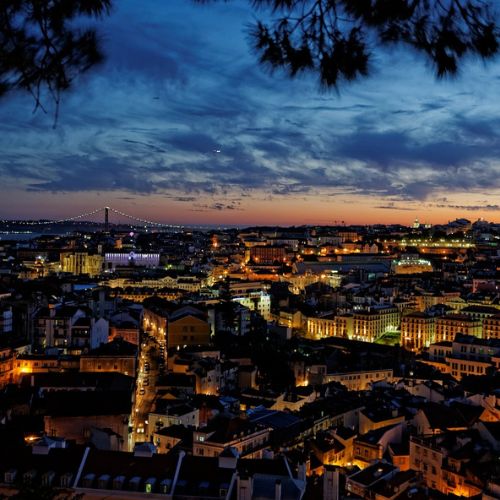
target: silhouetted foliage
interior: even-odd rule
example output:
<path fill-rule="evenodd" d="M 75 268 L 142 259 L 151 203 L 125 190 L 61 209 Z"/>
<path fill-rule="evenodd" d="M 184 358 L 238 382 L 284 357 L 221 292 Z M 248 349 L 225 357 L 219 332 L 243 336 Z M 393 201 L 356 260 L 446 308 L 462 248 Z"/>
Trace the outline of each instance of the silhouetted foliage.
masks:
<path fill-rule="evenodd" d="M 109 13 L 112 0 L 1 0 L 0 5 L 0 96 L 11 90 L 27 90 L 35 99 L 35 109 L 42 106 L 41 99 L 43 92 L 49 92 L 57 107 L 61 91 L 69 88 L 75 77 L 101 61 L 103 56 L 95 30 L 90 28 L 81 29 L 77 22 L 83 17 L 97 18 Z"/>
<path fill-rule="evenodd" d="M 368 74 L 370 59 L 377 46 L 400 43 L 424 53 L 434 66 L 437 76 L 453 75 L 457 72 L 460 60 L 468 55 L 475 55 L 487 60 L 499 52 L 499 34 L 492 1 L 478 0 L 250 0 L 255 8 L 270 8 L 277 18 L 270 22 L 259 21 L 251 30 L 252 41 L 262 63 L 273 69 L 282 68 L 292 77 L 304 71 L 318 74 L 321 84 L 326 87 L 337 87 L 340 82 L 351 81 Z"/>
<path fill-rule="evenodd" d="M 253 7 L 270 9 L 275 19 L 269 22 L 259 21 L 251 29 L 251 40 L 261 63 L 273 69 L 280 68 L 286 70 L 291 77 L 304 72 L 317 74 L 322 85 L 328 88 L 368 75 L 371 58 L 377 47 L 397 43 L 406 45 L 424 53 L 434 66 L 438 77 L 455 74 L 462 59 L 468 55 L 475 55 L 487 60 L 499 52 L 499 35 L 492 0 L 248 0 Z M 12 90 L 27 90 L 35 99 L 35 109 L 42 106 L 41 97 L 45 91 L 50 94 L 57 106 L 61 92 L 69 88 L 75 77 L 101 61 L 103 54 L 95 29 L 79 27 L 80 18 L 98 18 L 108 14 L 114 0 L 1 0 L 0 5 L 0 96 Z M 222 0 L 187 0 L 199 3 L 208 3 Z"/>

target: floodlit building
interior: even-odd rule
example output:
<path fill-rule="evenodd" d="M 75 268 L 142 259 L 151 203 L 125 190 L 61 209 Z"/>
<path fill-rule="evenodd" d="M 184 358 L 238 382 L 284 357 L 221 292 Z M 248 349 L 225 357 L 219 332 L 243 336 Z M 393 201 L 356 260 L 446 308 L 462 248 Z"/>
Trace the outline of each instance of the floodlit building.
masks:
<path fill-rule="evenodd" d="M 397 331 L 400 321 L 400 314 L 397 308 L 390 306 L 382 306 L 380 307 L 373 307 L 367 310 L 361 311 L 355 311 L 353 314 L 353 339 L 360 340 L 368 342 L 372 342 L 381 337 L 387 331 Z"/>
<path fill-rule="evenodd" d="M 448 341 L 452 341 L 458 333 L 475 336 L 480 338 L 482 335 L 482 321 L 463 314 L 450 314 L 437 318 L 435 324 L 435 342 Z"/>
<path fill-rule="evenodd" d="M 424 313 L 420 312 L 414 312 L 402 317 L 401 320 L 401 345 L 409 350 L 415 351 L 419 351 L 434 342 L 435 332 L 435 318 Z"/>

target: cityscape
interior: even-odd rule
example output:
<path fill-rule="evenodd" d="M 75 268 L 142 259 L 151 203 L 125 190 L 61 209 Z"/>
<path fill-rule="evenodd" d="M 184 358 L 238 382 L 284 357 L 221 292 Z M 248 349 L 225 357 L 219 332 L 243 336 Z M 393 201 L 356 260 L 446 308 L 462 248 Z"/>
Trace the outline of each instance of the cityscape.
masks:
<path fill-rule="evenodd" d="M 0 10 L 0 500 L 447 500 L 451 499 L 500 500 L 500 101 L 495 94 L 500 80 L 500 1 L 486 0 L 2 0 Z"/>
<path fill-rule="evenodd" d="M 151 498 L 208 499 L 292 498 L 321 499 L 356 498 L 496 498 L 500 490 L 500 223 L 461 218 L 438 226 L 414 221 L 409 225 L 256 226 L 236 228 L 190 228 L 132 219 L 132 215 L 105 207 L 69 220 L 2 220 L 0 247 L 0 430 L 3 442 L 0 453 L 0 491 L 27 497 L 27 484 L 37 499 L 43 491 L 94 498 Z"/>

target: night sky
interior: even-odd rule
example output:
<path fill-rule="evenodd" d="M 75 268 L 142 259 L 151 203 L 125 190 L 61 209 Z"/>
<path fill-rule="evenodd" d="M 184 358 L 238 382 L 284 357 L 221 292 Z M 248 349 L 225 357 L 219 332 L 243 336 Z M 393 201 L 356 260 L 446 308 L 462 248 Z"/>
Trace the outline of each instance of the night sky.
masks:
<path fill-rule="evenodd" d="M 279 73 L 272 75 L 258 64 L 249 44 L 247 30 L 256 15 L 244 0 L 205 6 L 194 5 L 188 0 L 118 0 L 111 16 L 98 24 L 107 61 L 78 80 L 70 93 L 64 94 L 57 127 L 53 129 L 53 112 L 32 114 L 33 101 L 26 95 L 11 96 L 0 102 L 1 127 L 0 142 L 1 159 L 0 218 L 68 217 L 106 205 L 137 216 L 168 223 L 273 224 L 311 224 L 395 222 L 409 224 L 415 219 L 437 223 L 460 217 L 500 220 L 500 99 L 500 63 L 468 62 L 457 79 L 438 81 L 421 57 L 402 50 L 377 52 L 370 77 L 331 93 L 322 92 L 314 75 L 291 80 Z"/>

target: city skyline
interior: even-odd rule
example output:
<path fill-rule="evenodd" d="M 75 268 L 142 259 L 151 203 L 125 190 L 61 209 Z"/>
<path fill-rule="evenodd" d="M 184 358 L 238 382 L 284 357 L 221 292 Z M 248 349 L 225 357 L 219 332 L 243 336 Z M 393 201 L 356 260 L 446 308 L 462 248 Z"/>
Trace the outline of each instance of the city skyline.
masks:
<path fill-rule="evenodd" d="M 53 128 L 53 112 L 31 114 L 32 102 L 29 96 L 14 95 L 0 103 L 1 118 L 3 122 L 0 201 L 0 218 L 66 218 L 107 204 L 150 220 L 175 224 L 278 224 L 282 225 L 331 224 L 338 220 L 350 224 L 397 223 L 409 225 L 417 217 L 421 222 L 442 223 L 457 218 L 500 220 L 499 140 L 497 132 L 500 107 L 490 96 L 500 77 L 499 63 L 467 62 L 457 80 L 437 82 L 421 58 L 400 49 L 380 54 L 369 78 L 341 88 L 339 94 L 320 92 L 317 81 L 307 76 L 293 81 L 278 72 L 270 76 L 259 64 L 247 41 L 247 28 L 256 16 L 243 1 L 202 6 L 179 0 L 164 5 L 152 1 L 139 7 L 130 1 L 119 2 L 110 17 L 97 24 L 108 61 L 75 82 L 73 91 L 63 95 L 57 127 Z"/>

